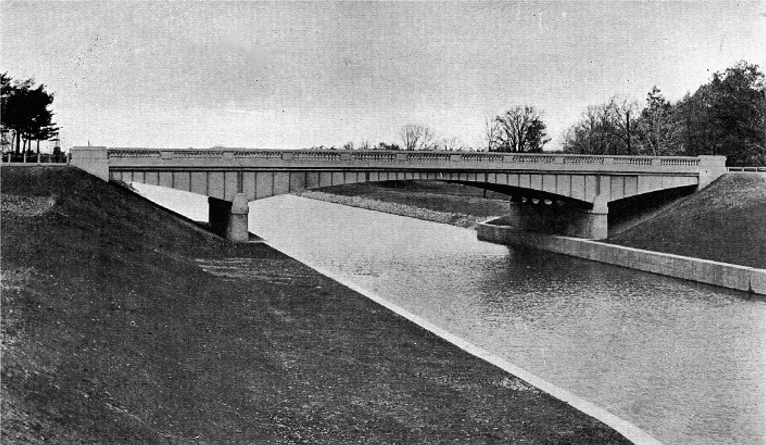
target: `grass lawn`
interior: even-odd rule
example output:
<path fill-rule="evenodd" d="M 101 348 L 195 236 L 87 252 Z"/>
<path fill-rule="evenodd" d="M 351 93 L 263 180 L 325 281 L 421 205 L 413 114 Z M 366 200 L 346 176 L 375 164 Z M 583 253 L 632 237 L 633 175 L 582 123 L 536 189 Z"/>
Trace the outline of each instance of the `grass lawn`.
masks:
<path fill-rule="evenodd" d="M 320 189 L 322 192 L 345 196 L 357 196 L 369 199 L 413 206 L 445 213 L 462 214 L 484 218 L 502 215 L 508 212 L 508 196 L 497 192 L 487 191 L 474 187 L 435 181 L 389 181 L 380 183 L 365 183 L 328 187 Z"/>

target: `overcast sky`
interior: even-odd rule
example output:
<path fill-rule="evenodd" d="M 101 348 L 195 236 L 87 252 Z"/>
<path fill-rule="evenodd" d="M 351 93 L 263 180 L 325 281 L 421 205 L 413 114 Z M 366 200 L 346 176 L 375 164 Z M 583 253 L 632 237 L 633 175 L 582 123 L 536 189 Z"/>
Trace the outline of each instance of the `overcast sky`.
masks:
<path fill-rule="evenodd" d="M 603 103 L 614 94 L 642 101 L 655 84 L 673 101 L 708 81 L 713 73 L 744 59 L 766 70 L 766 3 L 761 1 L 673 2 L 447 2 L 386 3 L 380 2 L 233 2 L 227 3 L 179 2 L 0 2 L 0 69 L 15 78 L 33 77 L 57 94 L 54 105 L 64 147 L 90 144 L 107 146 L 300 148 L 323 144 L 339 146 L 348 141 L 397 142 L 399 129 L 408 122 L 430 125 L 440 138 L 456 136 L 474 146 L 479 139 L 484 118 L 517 104 L 531 104 L 541 109 L 555 148 L 561 135 L 589 104 Z"/>

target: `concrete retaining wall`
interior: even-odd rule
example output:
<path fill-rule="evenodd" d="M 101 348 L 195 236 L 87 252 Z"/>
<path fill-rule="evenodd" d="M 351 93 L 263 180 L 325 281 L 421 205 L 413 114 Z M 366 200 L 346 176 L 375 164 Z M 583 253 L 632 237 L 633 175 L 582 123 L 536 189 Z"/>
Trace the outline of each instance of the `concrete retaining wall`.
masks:
<path fill-rule="evenodd" d="M 501 219 L 480 223 L 477 228 L 478 239 L 503 244 L 520 245 L 635 269 L 732 289 L 766 295 L 766 270 L 677 255 L 649 251 L 627 247 L 574 238 L 533 233 L 505 225 L 498 224 Z"/>

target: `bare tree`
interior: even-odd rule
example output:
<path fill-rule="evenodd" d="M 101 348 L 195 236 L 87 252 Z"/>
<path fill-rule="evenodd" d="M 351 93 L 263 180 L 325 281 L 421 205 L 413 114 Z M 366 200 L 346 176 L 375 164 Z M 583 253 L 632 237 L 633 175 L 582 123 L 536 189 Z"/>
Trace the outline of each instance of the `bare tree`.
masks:
<path fill-rule="evenodd" d="M 499 130 L 499 125 L 494 117 L 486 116 L 484 120 L 484 126 L 482 136 L 482 144 L 484 148 L 488 151 L 495 151 L 499 140 L 498 140 L 500 131 Z"/>
<path fill-rule="evenodd" d="M 429 127 L 417 124 L 409 124 L 402 127 L 399 134 L 405 150 L 412 150 L 421 149 L 419 150 L 430 149 L 433 147 L 434 133 Z"/>
<path fill-rule="evenodd" d="M 604 155 L 635 154 L 641 150 L 637 136 L 637 103 L 612 97 L 606 104 L 588 106 L 578 122 L 565 133 L 564 144 L 564 151 L 571 153 Z"/>
<path fill-rule="evenodd" d="M 641 153 L 657 156 L 678 154 L 683 148 L 683 128 L 673 110 L 672 106 L 664 97 L 656 86 L 648 94 L 646 99 L 647 105 L 642 112 L 638 124 L 638 137 L 641 142 Z"/>
<path fill-rule="evenodd" d="M 564 137 L 563 146 L 565 152 L 579 154 L 595 154 L 599 155 L 606 154 L 609 149 L 609 135 L 604 126 L 606 119 L 604 116 L 604 106 L 590 105 L 582 114 L 579 121 L 567 130 Z"/>
<path fill-rule="evenodd" d="M 637 102 L 624 99 L 620 99 L 614 95 L 607 104 L 605 116 L 609 121 L 606 127 L 610 130 L 619 143 L 615 145 L 615 153 L 610 154 L 637 154 L 639 150 L 635 143 L 637 134 L 636 125 L 639 114 Z"/>
<path fill-rule="evenodd" d="M 546 125 L 543 123 L 540 112 L 530 105 L 516 106 L 508 110 L 495 118 L 498 133 L 497 140 L 497 144 L 494 148 L 494 151 L 512 152 L 541 152 L 545 144 L 550 141 L 546 133 Z"/>
<path fill-rule="evenodd" d="M 369 150 L 373 149 L 372 143 L 371 143 L 369 139 L 365 139 L 360 142 L 359 149 L 362 150 Z"/>
<path fill-rule="evenodd" d="M 421 150 L 430 150 L 435 148 L 435 134 L 431 128 L 423 125 L 422 137 L 418 148 Z"/>
<path fill-rule="evenodd" d="M 442 150 L 449 151 L 458 151 L 463 149 L 464 145 L 459 137 L 451 137 L 442 139 L 439 145 Z"/>

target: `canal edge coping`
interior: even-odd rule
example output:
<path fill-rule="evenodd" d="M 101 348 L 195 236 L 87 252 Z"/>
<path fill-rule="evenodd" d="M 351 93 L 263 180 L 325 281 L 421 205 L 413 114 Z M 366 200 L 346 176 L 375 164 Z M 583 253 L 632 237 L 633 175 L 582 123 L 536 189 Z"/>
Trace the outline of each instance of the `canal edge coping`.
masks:
<path fill-rule="evenodd" d="M 696 282 L 762 295 L 766 295 L 766 269 L 762 269 L 673 254 L 658 252 L 570 237 L 529 232 L 511 226 L 496 224 L 501 218 L 495 218 L 481 223 L 477 227 L 477 236 L 479 240 L 502 244 L 519 245 L 599 262 Z"/>
<path fill-rule="evenodd" d="M 282 250 L 285 254 L 320 273 L 343 285 L 450 343 L 470 354 L 495 366 L 512 375 L 525 381 L 540 390 L 611 427 L 636 445 L 662 445 L 662 443 L 632 423 L 545 380 L 474 344 L 451 333 L 391 302 L 381 297 L 374 292 L 364 288 L 317 265 L 297 258 L 286 251 Z M 266 242 L 270 247 L 279 250 L 275 247 Z"/>

